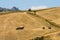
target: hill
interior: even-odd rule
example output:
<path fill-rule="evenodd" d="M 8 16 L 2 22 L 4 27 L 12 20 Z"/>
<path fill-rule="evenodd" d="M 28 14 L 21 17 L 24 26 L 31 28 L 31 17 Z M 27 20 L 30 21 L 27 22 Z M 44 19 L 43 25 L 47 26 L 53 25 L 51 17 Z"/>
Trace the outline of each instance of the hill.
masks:
<path fill-rule="evenodd" d="M 60 33 L 60 27 L 57 21 L 57 19 L 60 19 L 60 15 L 59 12 L 60 14 L 59 10 L 60 12 L 60 7 L 55 7 L 57 8 L 51 8 L 42 10 L 36 11 L 36 15 L 31 14 L 31 12 L 26 12 L 28 11 L 24 12 L 17 12 L 5 13 L 7 14 L 3 13 L 2 14 L 4 15 L 0 15 L 0 40 L 31 40 L 35 38 L 35 37 L 39 37 L 44 36 L 44 40 L 56 40 L 60 40 L 59 36 L 60 38 L 60 36 L 57 35 Z M 25 27 L 23 28 L 25 29 L 19 30 L 17 30 L 15 29 L 21 26 Z M 45 29 L 42 28 L 45 27 Z M 51 29 L 48 28 L 51 27 Z M 49 39 L 48 37 L 49 35 Z M 33 11 L 33 13 L 34 13 L 34 12 Z M 52 39 L 50 39 L 50 38 L 51 38 Z"/>

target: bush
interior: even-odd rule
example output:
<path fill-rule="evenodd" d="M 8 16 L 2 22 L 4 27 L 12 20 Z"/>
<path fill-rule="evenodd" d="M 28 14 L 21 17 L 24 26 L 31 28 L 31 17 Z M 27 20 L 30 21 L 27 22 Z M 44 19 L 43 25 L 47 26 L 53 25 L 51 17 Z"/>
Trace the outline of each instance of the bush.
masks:
<path fill-rule="evenodd" d="M 31 9 L 28 9 L 28 11 L 31 11 Z"/>
<path fill-rule="evenodd" d="M 44 39 L 43 35 L 42 37 L 37 37 L 31 40 L 44 40 Z"/>

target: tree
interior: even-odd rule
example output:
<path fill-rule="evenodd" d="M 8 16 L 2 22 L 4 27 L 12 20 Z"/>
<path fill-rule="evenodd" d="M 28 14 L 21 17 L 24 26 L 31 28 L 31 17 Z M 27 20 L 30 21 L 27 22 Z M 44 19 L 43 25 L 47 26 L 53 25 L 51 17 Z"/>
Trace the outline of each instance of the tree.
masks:
<path fill-rule="evenodd" d="M 28 11 L 31 11 L 31 9 L 28 9 Z"/>
<path fill-rule="evenodd" d="M 0 12 L 4 11 L 3 10 L 2 6 L 1 8 L 0 6 Z"/>
<path fill-rule="evenodd" d="M 18 11 L 19 9 L 18 8 L 14 6 L 13 8 L 12 6 L 12 11 Z"/>

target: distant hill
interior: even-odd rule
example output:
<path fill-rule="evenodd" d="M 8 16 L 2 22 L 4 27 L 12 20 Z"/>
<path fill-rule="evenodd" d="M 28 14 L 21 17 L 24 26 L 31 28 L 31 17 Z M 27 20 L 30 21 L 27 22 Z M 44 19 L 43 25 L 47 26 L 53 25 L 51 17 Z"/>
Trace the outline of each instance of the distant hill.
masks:
<path fill-rule="evenodd" d="M 0 7 L 0 12 L 1 12 L 5 11 L 3 12 L 10 11 L 19 11 L 19 9 L 15 7 L 10 8 L 12 9 L 4 8 Z"/>
<path fill-rule="evenodd" d="M 40 10 L 34 10 L 36 11 L 36 14 L 34 14 L 35 12 L 30 11 L 18 12 L 11 12 L 7 14 L 7 11 L 5 15 L 5 13 L 2 15 L 0 15 L 0 40 L 31 40 L 37 37 L 39 37 L 43 36 L 45 38 L 42 40 L 60 40 L 60 34 L 59 36 L 60 32 L 60 27 L 57 21 L 57 19 L 60 19 L 60 7 L 55 7 L 57 8 L 52 8 Z M 21 26 L 25 27 L 23 28 L 25 29 L 19 30 L 17 30 L 15 29 Z M 51 29 L 48 28 L 51 27 Z M 45 29 L 44 30 L 44 28 L 45 28 Z"/>

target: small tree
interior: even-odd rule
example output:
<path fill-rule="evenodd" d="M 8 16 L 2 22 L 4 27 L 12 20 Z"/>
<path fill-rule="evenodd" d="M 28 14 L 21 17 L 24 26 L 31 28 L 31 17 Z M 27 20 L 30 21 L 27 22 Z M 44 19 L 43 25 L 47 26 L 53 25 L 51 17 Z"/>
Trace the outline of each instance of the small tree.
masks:
<path fill-rule="evenodd" d="M 28 9 L 28 11 L 31 11 L 31 9 Z"/>

